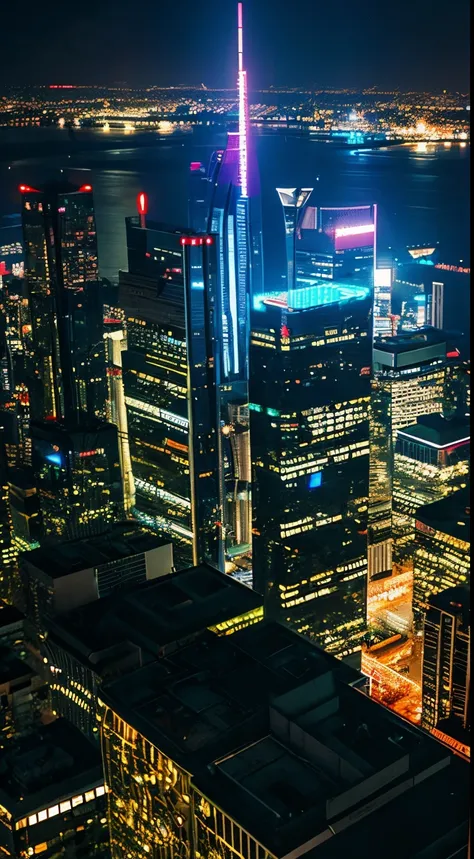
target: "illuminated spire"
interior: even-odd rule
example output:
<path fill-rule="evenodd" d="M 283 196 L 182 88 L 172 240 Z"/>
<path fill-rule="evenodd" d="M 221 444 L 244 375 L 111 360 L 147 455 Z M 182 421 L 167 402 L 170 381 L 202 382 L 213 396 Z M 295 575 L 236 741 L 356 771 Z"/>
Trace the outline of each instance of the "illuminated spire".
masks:
<path fill-rule="evenodd" d="M 247 81 L 246 72 L 243 67 L 243 5 L 240 1 L 238 4 L 238 86 L 239 108 L 239 176 L 242 196 L 248 197 L 248 175 L 248 114 L 247 91 Z"/>

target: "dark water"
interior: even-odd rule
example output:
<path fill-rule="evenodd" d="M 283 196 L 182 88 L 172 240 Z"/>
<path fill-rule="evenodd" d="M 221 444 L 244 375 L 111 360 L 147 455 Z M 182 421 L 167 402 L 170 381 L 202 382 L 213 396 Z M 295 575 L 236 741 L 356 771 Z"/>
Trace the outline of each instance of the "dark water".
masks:
<path fill-rule="evenodd" d="M 281 134 L 256 138 L 261 178 L 266 285 L 270 289 L 279 281 L 283 270 L 283 224 L 275 187 L 295 186 L 314 187 L 312 204 L 332 206 L 378 203 L 379 247 L 401 249 L 410 243 L 439 242 L 441 259 L 446 263 L 469 265 L 469 146 L 430 146 L 426 152 L 410 145 L 358 152 L 308 140 L 286 138 Z M 60 129 L 0 129 L 0 216 L 19 211 L 18 185 L 22 183 L 34 185 L 63 171 L 63 177 L 93 185 L 97 219 L 101 274 L 115 280 L 119 268 L 126 267 L 124 217 L 134 213 L 137 192 L 144 191 L 149 195 L 150 218 L 185 226 L 187 214 L 187 173 L 190 160 L 199 160 L 206 163 L 213 149 L 225 145 L 225 134 L 212 130 L 172 136 L 159 140 L 155 134 L 125 136 L 120 133 L 105 135 L 100 131 L 78 132 L 72 140 Z"/>

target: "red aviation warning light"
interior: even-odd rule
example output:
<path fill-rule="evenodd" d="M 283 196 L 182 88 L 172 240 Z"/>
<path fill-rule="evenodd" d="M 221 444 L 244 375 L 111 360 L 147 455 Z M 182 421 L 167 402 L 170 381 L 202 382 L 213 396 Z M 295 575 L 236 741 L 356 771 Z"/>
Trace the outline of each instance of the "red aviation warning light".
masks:
<path fill-rule="evenodd" d="M 213 236 L 184 236 L 186 237 L 181 237 L 180 242 L 181 246 L 192 246 L 213 245 L 214 241 Z"/>
<path fill-rule="evenodd" d="M 79 192 L 91 192 L 92 190 L 92 186 L 89 184 L 85 184 L 81 186 L 80 185 Z"/>
<path fill-rule="evenodd" d="M 32 187 L 28 185 L 22 184 L 19 187 L 19 191 L 22 193 L 40 193 L 39 190 Z"/>
<path fill-rule="evenodd" d="M 137 196 L 137 208 L 140 220 L 140 225 L 143 229 L 146 225 L 145 218 L 148 212 L 148 198 L 146 194 L 141 191 Z"/>

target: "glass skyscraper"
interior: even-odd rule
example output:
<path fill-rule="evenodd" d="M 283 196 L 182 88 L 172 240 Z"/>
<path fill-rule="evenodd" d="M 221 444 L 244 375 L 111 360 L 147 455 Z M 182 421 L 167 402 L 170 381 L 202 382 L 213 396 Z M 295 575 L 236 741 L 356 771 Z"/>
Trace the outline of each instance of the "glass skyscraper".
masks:
<path fill-rule="evenodd" d="M 220 438 L 218 423 L 217 387 L 219 376 L 219 358 L 215 332 L 216 254 L 218 250 L 216 237 L 149 222 L 144 228 L 137 217 L 127 218 L 129 272 L 120 272 L 119 303 L 125 315 L 128 349 L 122 353 L 122 372 L 128 423 L 128 438 L 136 496 L 134 512 L 139 519 L 155 529 L 172 536 L 175 543 L 177 566 L 185 566 L 203 559 L 221 567 L 222 500 L 218 466 Z"/>
<path fill-rule="evenodd" d="M 287 623 L 339 657 L 358 652 L 366 620 L 367 537 L 367 514 L 369 483 L 369 411 L 372 344 L 372 290 L 366 285 L 318 283 L 298 291 L 298 308 L 275 305 L 275 299 L 262 298 L 252 316 L 250 401 L 253 480 L 254 588 L 264 594 L 267 614 Z M 281 326 L 282 308 L 287 316 L 287 325 Z"/>

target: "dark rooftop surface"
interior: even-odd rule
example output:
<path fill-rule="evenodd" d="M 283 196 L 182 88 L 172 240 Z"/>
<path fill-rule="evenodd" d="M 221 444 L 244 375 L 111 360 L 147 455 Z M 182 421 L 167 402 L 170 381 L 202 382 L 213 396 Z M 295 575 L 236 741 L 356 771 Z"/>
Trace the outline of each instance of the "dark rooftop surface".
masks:
<path fill-rule="evenodd" d="M 470 544 L 470 496 L 469 487 L 456 492 L 436 502 L 419 507 L 416 512 L 416 519 L 433 528 Z"/>
<path fill-rule="evenodd" d="M 232 817 L 279 858 L 322 832 L 330 832 L 329 824 L 352 812 L 353 807 L 373 794 L 431 767 L 449 765 L 450 753 L 437 742 L 350 686 L 360 680 L 360 674 L 280 624 L 265 621 L 226 637 L 217 637 L 212 633 L 162 659 L 127 676 L 127 683 L 116 681 L 104 687 L 101 697 L 114 711 L 192 775 L 192 783 L 206 797 Z"/>
<path fill-rule="evenodd" d="M 21 623 L 24 619 L 24 614 L 15 607 L 1 600 L 0 601 L 0 630 L 4 627 L 14 624 Z"/>
<path fill-rule="evenodd" d="M 428 346 L 446 344 L 446 336 L 444 332 L 436 328 L 427 327 L 413 332 L 409 332 L 397 335 L 377 342 L 376 349 L 384 352 L 397 354 L 425 348 Z"/>
<path fill-rule="evenodd" d="M 450 765 L 405 791 L 386 805 L 340 832 L 336 830 L 336 836 L 305 854 L 305 859 L 338 859 L 344 857 L 352 859 L 367 859 L 380 856 L 384 859 L 467 859 L 469 799 L 469 765 L 453 755 Z"/>
<path fill-rule="evenodd" d="M 427 620 L 435 613 L 430 610 L 435 609 L 462 616 L 462 624 L 465 629 L 469 628 L 470 620 L 470 588 L 458 585 L 429 596 L 428 601 Z"/>
<path fill-rule="evenodd" d="M 146 651 L 155 655 L 165 646 L 262 606 L 262 598 L 254 591 L 207 565 L 200 565 L 140 584 L 129 591 L 121 591 L 76 609 L 57 618 L 51 626 L 51 637 L 57 642 L 64 642 L 81 660 L 86 660 L 124 642 L 132 642 Z M 97 669 L 97 655 L 93 660 Z"/>
<path fill-rule="evenodd" d="M 16 680 L 31 678 L 35 674 L 24 661 L 18 657 L 12 649 L 7 647 L 0 647 L 0 684 L 9 683 Z"/>
<path fill-rule="evenodd" d="M 414 436 L 422 442 L 426 442 L 439 447 L 446 447 L 461 441 L 466 443 L 466 448 L 470 437 L 470 425 L 469 421 L 461 418 L 454 418 L 450 420 L 445 419 L 441 414 L 430 414 L 419 417 L 416 424 L 405 427 L 398 431 L 401 436 Z"/>
<path fill-rule="evenodd" d="M 58 719 L 49 724 L 40 726 L 32 733 L 19 737 L 14 737 L 3 743 L 0 756 L 0 802 L 15 818 L 21 818 L 53 801 L 87 787 L 104 782 L 99 751 L 85 738 L 81 732 L 64 719 Z"/>
<path fill-rule="evenodd" d="M 100 566 L 109 562 L 122 559 L 146 552 L 170 542 L 147 531 L 132 521 L 124 521 L 114 525 L 107 531 L 95 536 L 63 542 L 50 547 L 46 546 L 35 549 L 21 555 L 25 560 L 44 572 L 52 578 L 58 578 L 83 569 Z"/>

